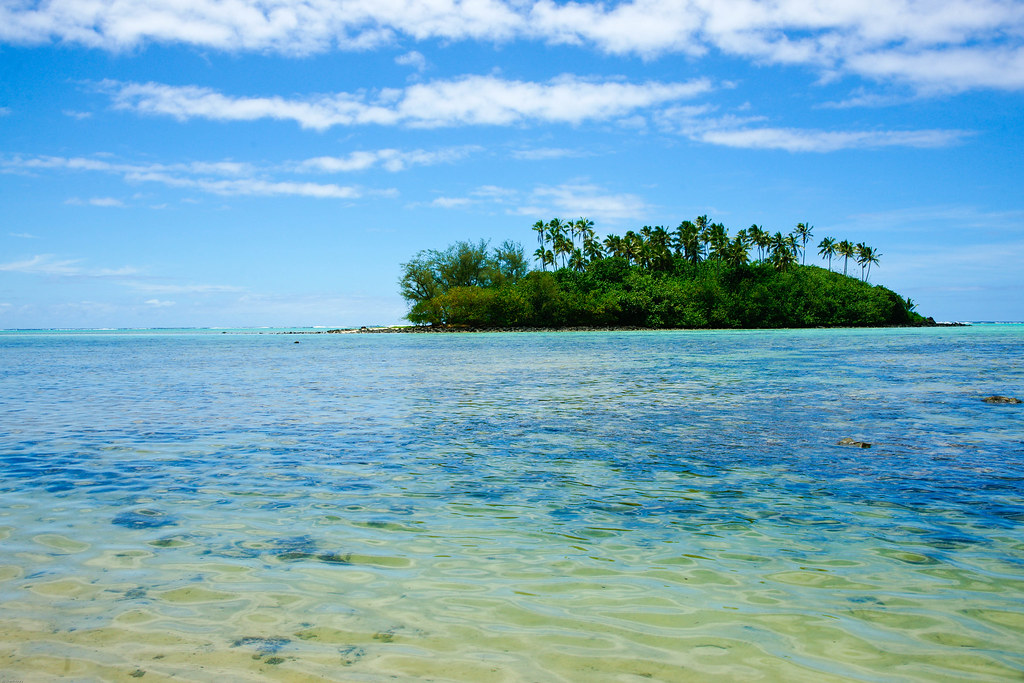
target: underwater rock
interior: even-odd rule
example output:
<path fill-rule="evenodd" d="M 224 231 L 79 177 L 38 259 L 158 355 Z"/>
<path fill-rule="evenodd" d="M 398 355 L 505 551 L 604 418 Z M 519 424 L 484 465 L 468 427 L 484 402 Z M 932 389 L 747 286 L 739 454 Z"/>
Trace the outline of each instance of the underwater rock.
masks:
<path fill-rule="evenodd" d="M 291 642 L 289 638 L 285 637 L 255 637 L 250 636 L 239 638 L 232 643 L 231 648 L 244 647 L 252 647 L 257 651 L 253 658 L 258 659 L 268 655 L 275 655 L 286 645 Z M 267 663 L 276 664 L 285 661 L 281 658 L 280 661 L 273 661 L 267 660 Z"/>
<path fill-rule="evenodd" d="M 867 442 L 857 441 L 849 437 L 846 437 L 837 442 L 837 445 L 852 446 L 862 448 L 871 448 L 872 444 Z"/>
<path fill-rule="evenodd" d="M 139 509 L 120 513 L 112 521 L 113 524 L 127 528 L 134 529 L 140 529 L 157 528 L 177 524 L 174 520 L 165 514 L 159 511 L 150 509 Z"/>
<path fill-rule="evenodd" d="M 994 396 L 989 396 L 982 399 L 985 403 L 994 404 L 1019 404 L 1023 402 L 1016 398 L 998 395 L 992 395 Z"/>

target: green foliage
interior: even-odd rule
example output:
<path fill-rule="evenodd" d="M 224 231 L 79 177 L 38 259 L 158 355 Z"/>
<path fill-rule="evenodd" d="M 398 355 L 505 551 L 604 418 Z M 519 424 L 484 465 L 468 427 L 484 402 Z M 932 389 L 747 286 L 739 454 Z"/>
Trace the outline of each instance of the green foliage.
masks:
<path fill-rule="evenodd" d="M 770 233 L 755 224 L 731 239 L 723 226 L 701 215 L 693 222 L 685 221 L 674 231 L 645 226 L 638 232 L 628 231 L 623 238 L 612 235 L 600 243 L 589 220 L 538 222 L 532 228 L 538 234 L 540 270 L 530 271 L 522 246 L 508 241 L 490 252 L 486 241 L 457 243 L 442 251 L 424 250 L 402 266 L 401 294 L 412 304 L 408 317 L 412 323 L 489 327 L 639 326 L 654 328 L 778 328 L 921 324 L 925 319 L 914 311 L 914 303 L 881 286 L 872 286 L 865 280 L 878 255 L 870 246 L 825 238 L 819 248 L 821 256 L 844 258 L 844 272 L 849 258 L 857 258 L 864 280 L 815 266 L 802 265 L 812 226 L 801 222 L 794 234 Z M 759 260 L 750 263 L 751 251 L 756 249 Z"/>
<path fill-rule="evenodd" d="M 514 242 L 506 241 L 492 252 L 488 250 L 488 241 L 460 241 L 442 251 L 426 250 L 417 253 L 409 262 L 402 264 L 402 276 L 399 281 L 400 293 L 412 305 L 407 319 L 416 324 L 464 324 L 483 325 L 492 323 L 479 311 L 490 307 L 494 298 L 492 289 L 513 286 L 528 274 L 529 268 L 522 246 Z"/>

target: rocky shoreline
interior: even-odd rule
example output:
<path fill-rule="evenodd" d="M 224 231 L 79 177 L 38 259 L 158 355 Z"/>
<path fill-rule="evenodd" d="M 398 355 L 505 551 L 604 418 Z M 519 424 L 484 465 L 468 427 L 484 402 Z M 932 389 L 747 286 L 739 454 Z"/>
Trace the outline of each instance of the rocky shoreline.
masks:
<path fill-rule="evenodd" d="M 512 326 L 480 327 L 453 325 L 409 325 L 404 326 L 345 328 L 311 331 L 288 331 L 280 334 L 429 334 L 475 333 L 546 332 L 597 332 L 620 331 L 652 331 L 657 330 L 696 329 L 698 328 L 655 328 L 635 326 L 612 326 L 608 327 L 590 326 L 538 327 Z M 969 323 L 955 322 L 937 322 L 929 318 L 925 324 L 917 326 L 908 326 L 902 325 L 894 327 L 968 327 Z M 776 328 L 754 328 L 758 329 L 778 329 Z"/>

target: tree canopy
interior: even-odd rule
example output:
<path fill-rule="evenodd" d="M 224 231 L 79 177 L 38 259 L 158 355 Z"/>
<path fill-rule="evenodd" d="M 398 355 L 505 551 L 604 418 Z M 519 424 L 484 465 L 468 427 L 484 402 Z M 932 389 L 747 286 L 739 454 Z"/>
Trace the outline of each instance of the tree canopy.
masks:
<path fill-rule="evenodd" d="M 770 232 L 755 224 L 731 237 L 725 227 L 702 215 L 671 230 L 650 226 L 599 240 L 589 219 L 537 221 L 533 226 L 539 245 L 534 253 L 541 270 L 531 270 L 522 246 L 510 240 L 491 250 L 487 241 L 460 241 L 444 250 L 424 250 L 402 265 L 401 294 L 411 305 L 408 319 L 415 324 L 454 325 L 486 327 L 638 326 L 642 327 L 743 328 L 830 326 L 871 326 L 921 323 L 924 319 L 913 311 L 913 303 L 882 286 L 871 286 L 866 280 L 880 256 L 873 247 L 825 237 L 817 250 L 829 262 L 829 269 L 803 264 L 812 227 L 800 222 L 792 233 Z M 850 277 L 845 274 L 850 257 L 861 266 L 862 278 Z M 844 257 L 844 274 L 831 271 L 832 256 Z"/>

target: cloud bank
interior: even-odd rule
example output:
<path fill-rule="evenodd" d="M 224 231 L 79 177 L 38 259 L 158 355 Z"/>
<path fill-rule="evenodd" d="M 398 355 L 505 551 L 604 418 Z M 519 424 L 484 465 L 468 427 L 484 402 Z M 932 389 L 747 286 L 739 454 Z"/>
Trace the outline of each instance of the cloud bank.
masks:
<path fill-rule="evenodd" d="M 657 105 L 693 97 L 710 91 L 713 85 L 706 79 L 675 83 L 650 82 L 637 84 L 615 81 L 596 81 L 570 76 L 563 76 L 544 83 L 506 80 L 491 76 L 465 76 L 459 78 L 412 85 L 403 89 L 385 88 L 370 92 L 340 93 L 303 98 L 232 96 L 199 86 L 175 86 L 157 83 L 128 83 L 106 80 L 98 86 L 111 97 L 114 107 L 143 114 L 172 116 L 180 120 L 200 118 L 222 121 L 251 121 L 261 119 L 290 120 L 304 128 L 322 131 L 335 126 L 375 125 L 431 128 L 464 125 L 509 125 L 530 122 L 577 124 L 588 120 L 607 121 Z"/>
<path fill-rule="evenodd" d="M 498 43 L 521 40 L 577 45 L 615 55 L 633 55 L 651 59 L 670 54 L 704 55 L 712 51 L 764 63 L 809 66 L 826 75 L 847 73 L 878 80 L 897 80 L 929 93 L 981 89 L 1024 90 L 1024 5 L 1014 0 L 890 0 L 882 3 L 853 0 L 640 0 L 594 3 L 541 0 L 194 0 L 3 0 L 0 4 L 0 41 L 18 44 L 62 42 L 111 51 L 137 49 L 151 43 L 176 43 L 229 52 L 268 52 L 299 56 L 335 50 L 363 50 L 383 46 L 400 46 L 405 41 L 486 41 Z"/>

